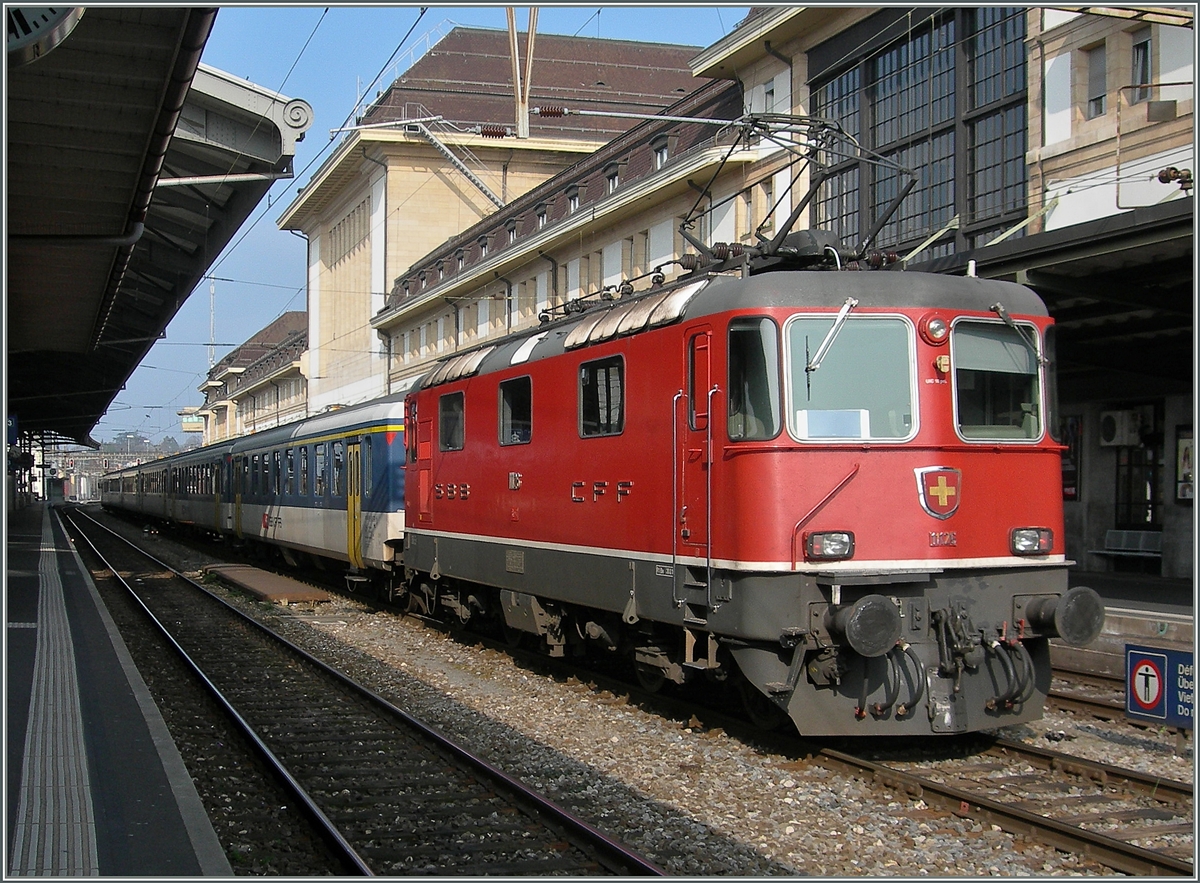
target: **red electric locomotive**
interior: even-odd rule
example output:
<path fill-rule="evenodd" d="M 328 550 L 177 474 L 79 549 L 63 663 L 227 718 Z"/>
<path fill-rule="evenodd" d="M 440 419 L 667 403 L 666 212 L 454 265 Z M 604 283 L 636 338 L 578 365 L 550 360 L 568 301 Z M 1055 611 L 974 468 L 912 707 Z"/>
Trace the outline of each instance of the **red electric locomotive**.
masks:
<path fill-rule="evenodd" d="M 451 357 L 422 379 L 408 396 L 405 563 L 410 608 L 459 618 L 490 617 L 513 635 L 536 634 L 554 656 L 590 645 L 628 655 L 645 686 L 707 678 L 739 685 L 752 718 L 767 726 L 789 719 L 807 735 L 912 735 L 972 731 L 1037 719 L 1050 683 L 1049 639 L 1086 644 L 1099 634 L 1105 611 L 1095 591 L 1067 586 L 1053 381 L 1054 329 L 1041 300 L 1026 287 L 984 279 L 850 268 L 865 250 L 846 252 L 831 234 L 801 230 L 721 263 L 716 248 L 702 251 L 695 271 L 672 284 L 574 309 L 535 328 Z"/>

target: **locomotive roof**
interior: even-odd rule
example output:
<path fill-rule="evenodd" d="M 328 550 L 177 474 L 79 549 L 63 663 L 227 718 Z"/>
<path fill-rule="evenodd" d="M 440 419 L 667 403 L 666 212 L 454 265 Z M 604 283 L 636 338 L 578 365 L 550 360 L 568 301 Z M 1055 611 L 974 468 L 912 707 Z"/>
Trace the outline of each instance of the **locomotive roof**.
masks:
<path fill-rule="evenodd" d="M 1012 315 L 1047 317 L 1048 312 L 1042 300 L 1028 287 L 998 280 L 897 271 L 780 271 L 751 276 L 688 276 L 674 284 L 589 308 L 584 311 L 458 353 L 443 360 L 413 386 L 413 391 L 476 374 L 484 374 L 550 357 L 601 339 L 608 340 L 659 324 L 671 324 L 731 310 L 763 308 L 824 309 L 835 313 L 849 297 L 857 300 L 859 309 L 907 309 L 986 313 L 998 302 Z M 672 306 L 671 292 L 681 293 L 666 321 L 654 321 L 661 313 L 645 309 L 637 325 L 631 304 Z M 612 316 L 607 330 L 601 330 L 605 318 Z M 595 327 L 600 335 L 587 333 Z"/>

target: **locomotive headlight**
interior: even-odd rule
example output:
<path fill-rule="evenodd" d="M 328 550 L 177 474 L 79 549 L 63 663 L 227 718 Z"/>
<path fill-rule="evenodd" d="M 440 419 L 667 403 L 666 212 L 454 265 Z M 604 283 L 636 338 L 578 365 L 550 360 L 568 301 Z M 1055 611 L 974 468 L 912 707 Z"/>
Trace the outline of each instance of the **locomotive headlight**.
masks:
<path fill-rule="evenodd" d="M 1014 555 L 1033 555 L 1046 554 L 1052 551 L 1054 542 L 1053 531 L 1047 528 L 1030 527 L 1032 528 L 1015 528 L 1010 533 L 1010 549 Z"/>
<path fill-rule="evenodd" d="M 806 558 L 810 560 L 837 560 L 851 558 L 854 552 L 854 536 L 852 532 L 845 531 L 812 533 L 807 535 L 805 544 Z"/>
<path fill-rule="evenodd" d="M 948 339 L 949 324 L 943 316 L 936 314 L 931 314 L 922 318 L 919 324 L 919 332 L 926 342 L 932 345 L 943 345 Z"/>

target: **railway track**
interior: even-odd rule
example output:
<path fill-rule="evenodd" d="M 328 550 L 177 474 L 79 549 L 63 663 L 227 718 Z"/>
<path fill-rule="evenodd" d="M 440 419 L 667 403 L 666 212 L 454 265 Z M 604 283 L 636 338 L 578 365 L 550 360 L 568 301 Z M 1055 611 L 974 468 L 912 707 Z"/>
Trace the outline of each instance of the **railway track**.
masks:
<path fill-rule="evenodd" d="M 1013 833 L 1033 837 L 1065 851 L 1083 853 L 1109 867 L 1127 874 L 1194 877 L 1194 805 L 1192 784 L 1173 781 L 1010 740 L 997 739 L 977 751 L 966 751 L 962 757 L 940 756 L 933 760 L 885 759 L 820 748 L 820 756 L 927 802 L 936 802 L 955 814 L 971 817 Z"/>
<path fill-rule="evenodd" d="M 944 742 L 941 755 L 933 761 L 912 761 L 919 749 L 909 748 L 900 759 L 882 759 L 865 751 L 851 753 L 774 734 L 765 737 L 719 711 L 698 712 L 707 727 L 720 727 L 749 741 L 760 741 L 771 751 L 796 758 L 798 766 L 815 763 L 840 773 L 871 780 L 944 811 L 1054 846 L 1061 851 L 1086 856 L 1116 870 L 1132 874 L 1193 876 L 1191 831 L 1194 812 L 1190 787 L 1060 753 L 1038 750 L 1015 742 L 963 740 L 962 757 L 950 757 Z M 538 654 L 519 651 L 502 642 L 471 633 L 470 642 L 484 644 L 560 674 L 582 676 L 595 686 L 628 696 L 648 708 L 686 720 L 697 709 L 694 702 L 677 702 L 661 694 L 647 695 L 634 684 L 594 671 L 583 674 Z M 1091 714 L 1112 719 L 1123 711 L 1101 696 Z M 1063 686 L 1073 691 L 1080 689 L 1073 675 Z M 1112 693 L 1111 683 L 1098 686 L 1097 693 Z"/>
<path fill-rule="evenodd" d="M 398 874 L 477 875 L 662 875 L 661 869 L 379 697 L 346 678 L 79 511 L 66 514 L 72 530 L 140 602 L 290 787 L 350 872 L 361 875 Z"/>

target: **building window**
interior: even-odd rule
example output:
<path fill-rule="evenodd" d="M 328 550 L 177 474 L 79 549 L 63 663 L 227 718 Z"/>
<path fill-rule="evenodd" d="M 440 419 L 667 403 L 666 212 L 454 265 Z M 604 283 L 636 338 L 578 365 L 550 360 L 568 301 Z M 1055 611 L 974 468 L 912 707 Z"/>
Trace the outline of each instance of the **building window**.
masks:
<path fill-rule="evenodd" d="M 611 194 L 616 191 L 620 184 L 620 171 L 618 166 L 610 166 L 605 173 L 607 184 L 607 193 Z"/>
<path fill-rule="evenodd" d="M 501 382 L 499 386 L 499 440 L 501 445 L 525 444 L 531 440 L 532 414 L 531 379 L 528 375 Z"/>
<path fill-rule="evenodd" d="M 579 433 L 582 438 L 617 435 L 623 431 L 624 412 L 623 408 L 624 372 L 623 360 L 619 355 L 587 363 L 580 366 L 579 407 Z"/>
<path fill-rule="evenodd" d="M 506 228 L 508 235 L 508 242 L 510 245 L 515 243 L 517 239 L 517 224 L 515 220 L 509 220 L 506 224 Z"/>
<path fill-rule="evenodd" d="M 573 186 L 567 190 L 568 213 L 574 213 L 578 210 L 580 202 L 580 188 Z"/>
<path fill-rule="evenodd" d="M 456 251 L 456 262 L 457 270 L 461 272 L 465 266 L 465 255 L 464 250 L 460 249 Z"/>
<path fill-rule="evenodd" d="M 484 258 L 488 253 L 488 242 L 486 237 L 479 237 L 478 243 L 480 258 Z"/>
<path fill-rule="evenodd" d="M 1132 85 L 1140 87 L 1131 91 L 1131 103 L 1138 103 L 1150 99 L 1150 89 L 1148 88 L 1152 81 L 1151 29 L 1146 27 L 1132 33 Z"/>
<path fill-rule="evenodd" d="M 1102 116 L 1106 113 L 1106 46 L 1102 44 L 1086 51 L 1087 75 L 1088 88 L 1086 118 L 1093 119 Z"/>
<path fill-rule="evenodd" d="M 904 167 L 921 171 L 919 181 L 879 233 L 873 245 L 901 250 L 912 248 L 959 215 L 960 229 L 929 246 L 922 257 L 932 258 L 971 248 L 990 231 L 1017 223 L 1026 215 L 1026 11 L 1016 7 L 962 7 L 932 12 L 889 43 L 877 44 L 864 53 L 859 47 L 892 23 L 897 13 L 885 9 L 810 51 L 813 115 L 838 122 L 853 140 Z M 832 171 L 813 199 L 813 226 L 830 229 L 852 247 L 898 193 L 904 181 L 890 169 L 855 158 L 826 155 Z"/>
<path fill-rule="evenodd" d="M 436 266 L 438 279 L 440 283 L 445 277 L 445 262 L 439 260 Z"/>
<path fill-rule="evenodd" d="M 545 227 L 548 221 L 547 207 L 543 204 L 541 204 L 536 207 L 535 213 L 536 213 L 537 228 L 541 229 Z"/>
<path fill-rule="evenodd" d="M 661 169 L 667 162 L 669 158 L 671 138 L 667 135 L 658 135 L 650 143 L 653 159 L 653 166 L 655 170 Z"/>

